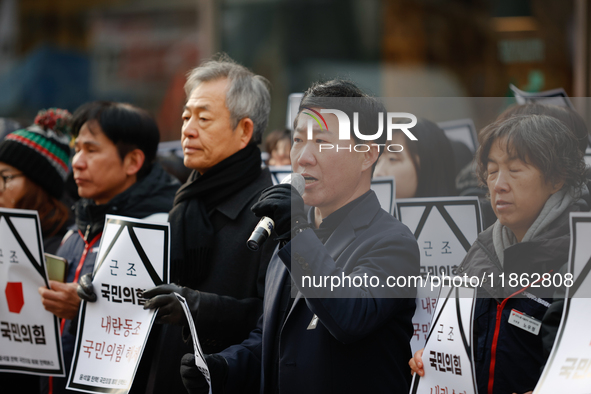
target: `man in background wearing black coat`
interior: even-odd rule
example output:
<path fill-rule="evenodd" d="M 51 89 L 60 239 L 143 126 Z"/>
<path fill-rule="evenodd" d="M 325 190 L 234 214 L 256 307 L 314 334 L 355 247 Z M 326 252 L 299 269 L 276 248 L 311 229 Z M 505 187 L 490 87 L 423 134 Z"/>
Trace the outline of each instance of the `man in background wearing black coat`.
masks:
<path fill-rule="evenodd" d="M 183 112 L 182 142 L 185 166 L 194 170 L 188 180 L 178 191 L 169 218 L 171 226 L 171 280 L 176 284 L 162 285 L 144 292 L 144 297 L 151 298 L 144 306 L 150 309 L 159 308 L 157 322 L 165 324 L 160 333 L 153 332 L 146 352 L 131 391 L 148 393 L 185 392 L 178 369 L 184 353 L 192 351 L 192 343 L 183 341 L 183 335 L 188 335 L 187 322 L 173 291 L 187 298 L 204 351 L 216 352 L 245 339 L 253 328 L 262 312 L 265 274 L 276 242 L 269 240 L 257 253 L 247 249 L 246 241 L 259 220 L 249 209 L 258 199 L 262 190 L 272 185 L 270 173 L 261 167 L 261 153 L 258 147 L 267 123 L 270 110 L 270 95 L 267 81 L 226 57 L 206 62 L 189 74 L 185 87 L 188 99 Z M 157 346 L 152 345 L 157 335 L 159 342 Z"/>

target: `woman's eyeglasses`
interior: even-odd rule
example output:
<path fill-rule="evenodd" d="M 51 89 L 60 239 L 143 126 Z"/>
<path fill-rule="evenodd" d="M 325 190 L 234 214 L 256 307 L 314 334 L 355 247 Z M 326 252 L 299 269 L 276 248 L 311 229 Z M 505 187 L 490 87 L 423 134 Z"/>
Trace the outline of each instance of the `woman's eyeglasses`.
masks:
<path fill-rule="evenodd" d="M 24 176 L 24 174 L 20 173 L 21 174 L 0 175 L 0 189 L 3 193 L 6 189 L 6 186 L 9 181 L 17 177 Z"/>

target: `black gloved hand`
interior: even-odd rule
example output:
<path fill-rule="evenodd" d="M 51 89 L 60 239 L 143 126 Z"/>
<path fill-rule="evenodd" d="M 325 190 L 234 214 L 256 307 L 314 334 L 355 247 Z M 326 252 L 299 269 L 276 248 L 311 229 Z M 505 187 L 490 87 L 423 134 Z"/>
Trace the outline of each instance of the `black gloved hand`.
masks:
<path fill-rule="evenodd" d="M 304 209 L 304 202 L 301 196 L 294 187 L 289 184 L 278 184 L 263 190 L 259 199 L 251 208 L 257 217 L 267 216 L 273 220 L 275 224 L 274 229 L 279 239 L 291 239 L 291 230 L 297 226 L 308 224 Z"/>
<path fill-rule="evenodd" d="M 185 298 L 191 311 L 197 311 L 199 302 L 200 295 L 199 291 L 190 289 L 186 287 L 177 286 L 176 284 L 163 284 L 143 292 L 143 297 L 147 300 L 144 305 L 143 309 L 154 309 L 159 308 L 155 323 L 160 324 L 169 324 L 184 325 L 188 324 L 185 314 L 179 301 L 173 293 L 177 293 Z"/>
<path fill-rule="evenodd" d="M 204 376 L 195 364 L 195 359 L 193 354 L 188 353 L 184 355 L 181 361 L 181 366 L 180 371 L 183 383 L 189 394 L 207 394 L 209 390 L 208 384 Z M 212 386 L 212 393 L 219 393 L 223 392 L 223 386 L 227 378 L 228 370 L 227 361 L 221 356 L 214 354 L 212 355 L 205 355 L 205 360 L 209 369 Z"/>
<path fill-rule="evenodd" d="M 92 283 L 92 273 L 88 273 L 79 278 L 78 282 L 77 293 L 79 297 L 83 300 L 90 302 L 96 302 L 97 296 L 94 290 Z"/>

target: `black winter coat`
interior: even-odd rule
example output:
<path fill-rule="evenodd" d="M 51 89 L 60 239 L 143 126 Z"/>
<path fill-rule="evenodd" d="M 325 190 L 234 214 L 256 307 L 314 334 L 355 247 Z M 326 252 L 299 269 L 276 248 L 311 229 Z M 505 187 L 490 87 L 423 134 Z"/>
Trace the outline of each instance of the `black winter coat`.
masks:
<path fill-rule="evenodd" d="M 369 285 L 337 287 L 334 293 L 325 288 L 305 287 L 301 286 L 304 275 L 322 279 L 327 276 L 376 277 L 384 284 L 388 275 L 419 276 L 419 252 L 416 240 L 408 228 L 381 208 L 375 193 L 372 191 L 359 198 L 359 202 L 340 223 L 324 244 L 312 230 L 305 230 L 275 254 L 271 261 L 267 275 L 264 314 L 247 340 L 220 353 L 228 361 L 229 371 L 224 393 L 259 392 L 273 394 L 277 392 L 293 394 L 308 393 L 408 393 L 411 376 L 408 361 L 411 355 L 409 342 L 412 335 L 412 318 L 415 308 L 415 289 L 373 287 Z M 290 295 L 283 293 L 286 284 L 292 279 L 298 291 L 289 311 L 283 298 Z M 318 319 L 316 325 L 311 326 L 315 315 Z"/>
<path fill-rule="evenodd" d="M 262 313 L 265 277 L 269 261 L 277 244 L 272 237 L 268 239 L 260 250 L 255 252 L 248 249 L 246 242 L 259 220 L 250 209 L 258 199 L 262 190 L 272 185 L 269 169 L 264 169 L 256 180 L 236 194 L 218 204 L 209 216 L 215 230 L 215 240 L 211 257 L 213 261 L 207 277 L 202 281 L 197 290 L 201 292 L 198 310 L 192 311 L 202 348 L 205 353 L 214 353 L 244 340 L 255 326 Z M 179 326 L 167 325 L 153 327 L 131 393 L 182 393 L 186 392 L 180 376 L 180 362 L 184 353 L 194 353 L 192 342 L 182 340 L 188 336 Z"/>
<path fill-rule="evenodd" d="M 163 170 L 159 164 L 154 164 L 152 169 L 148 175 L 139 181 L 104 205 L 96 205 L 92 200 L 82 199 L 75 204 L 76 224 L 66 235 L 56 254 L 68 260 L 68 269 L 66 283 L 76 283 L 81 276 L 93 271 L 106 215 L 111 214 L 143 219 L 154 214 L 166 214 L 171 209 L 176 191 L 180 185 L 178 181 Z M 75 343 L 76 328 L 70 327 L 78 321 L 62 320 L 62 342 L 66 369 L 69 374 Z M 66 378 L 53 378 L 53 394 L 69 392 L 74 393 L 78 391 L 65 390 Z M 42 378 L 41 393 L 49 393 L 47 385 L 48 378 Z"/>
<path fill-rule="evenodd" d="M 556 274 L 568 260 L 570 241 L 569 213 L 575 211 L 588 211 L 589 208 L 585 200 L 580 200 L 567 210 L 549 226 L 547 231 L 530 241 L 515 244 L 504 251 L 504 264 L 502 268 L 495 252 L 492 236 L 492 226 L 480 234 L 458 269 L 459 275 L 477 276 L 482 279 L 484 274 L 487 280 L 479 290 L 474 313 L 474 336 L 473 340 L 476 378 L 478 390 L 480 394 L 523 393 L 533 390 L 536 385 L 548 355 L 544 348 L 544 342 L 552 344 L 555 338 L 548 338 L 548 331 L 543 327 L 537 335 L 508 323 L 511 311 L 516 310 L 534 318 L 541 322 L 553 301 L 554 287 L 544 287 L 541 282 L 527 288 L 509 285 L 510 275 L 526 273 L 528 278 L 537 278 L 545 273 Z M 501 287 L 500 274 L 504 274 L 504 287 Z M 492 272 L 493 282 L 489 280 Z"/>

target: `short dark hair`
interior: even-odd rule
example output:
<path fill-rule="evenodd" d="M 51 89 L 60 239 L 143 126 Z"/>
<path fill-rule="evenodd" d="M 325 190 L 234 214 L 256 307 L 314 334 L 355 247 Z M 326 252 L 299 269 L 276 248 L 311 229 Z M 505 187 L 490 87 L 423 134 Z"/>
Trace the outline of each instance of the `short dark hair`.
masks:
<path fill-rule="evenodd" d="M 452 146 L 444 131 L 434 123 L 424 118 L 417 118 L 417 123 L 412 129 L 412 133 L 418 140 L 407 140 L 404 146 L 408 151 L 415 167 L 418 180 L 417 189 L 414 197 L 428 197 L 451 196 L 457 195 L 455 184 L 455 159 Z M 402 133 L 402 131 L 397 131 L 394 133 Z"/>
<path fill-rule="evenodd" d="M 116 146 L 122 161 L 129 152 L 135 149 L 139 149 L 145 154 L 145 160 L 137 175 L 138 179 L 142 178 L 149 173 L 155 159 L 160 139 L 159 129 L 155 121 L 146 110 L 127 103 L 121 103 L 106 101 L 95 101 L 81 105 L 73 114 L 72 129 L 73 136 L 77 137 L 82 126 L 88 122 L 97 122 L 103 132 Z"/>
<path fill-rule="evenodd" d="M 563 123 L 556 118 L 545 115 L 516 115 L 505 119 L 501 118 L 484 128 L 479 135 L 480 145 L 476 154 L 477 171 L 480 181 L 486 186 L 488 158 L 492 144 L 499 139 L 506 139 L 506 148 L 509 156 L 518 158 L 524 162 L 536 166 L 542 173 L 546 182 L 555 184 L 562 181 L 577 192 L 585 182 L 585 165 L 583 153 L 579 147 L 579 142 L 575 134 Z"/>
<path fill-rule="evenodd" d="M 340 79 L 334 79 L 326 82 L 316 82 L 305 92 L 298 109 L 298 115 L 304 108 L 314 107 L 330 109 L 337 109 L 346 113 L 352 121 L 354 112 L 359 112 L 359 130 L 374 131 L 378 129 L 378 124 L 379 120 L 378 113 L 382 114 L 384 129 L 386 123 L 386 110 L 383 104 L 376 98 L 369 95 L 364 92 L 351 81 Z M 371 143 L 375 144 L 385 145 L 387 138 L 387 132 L 383 130 L 382 135 Z M 366 143 L 366 141 L 359 140 L 353 132 L 352 138 L 358 143 Z M 358 98 L 355 100 L 337 100 L 340 98 Z M 372 175 L 377 163 L 377 159 L 372 168 Z M 294 130 L 297 120 L 297 116 L 294 121 Z M 380 148 L 378 157 L 383 152 Z"/>
<path fill-rule="evenodd" d="M 516 115 L 545 115 L 553 117 L 564 123 L 574 134 L 578 140 L 579 148 L 584 153 L 590 142 L 590 138 L 587 127 L 583 118 L 574 110 L 568 107 L 535 103 L 531 103 L 527 104 L 515 105 L 506 109 L 496 120 L 506 119 Z"/>

